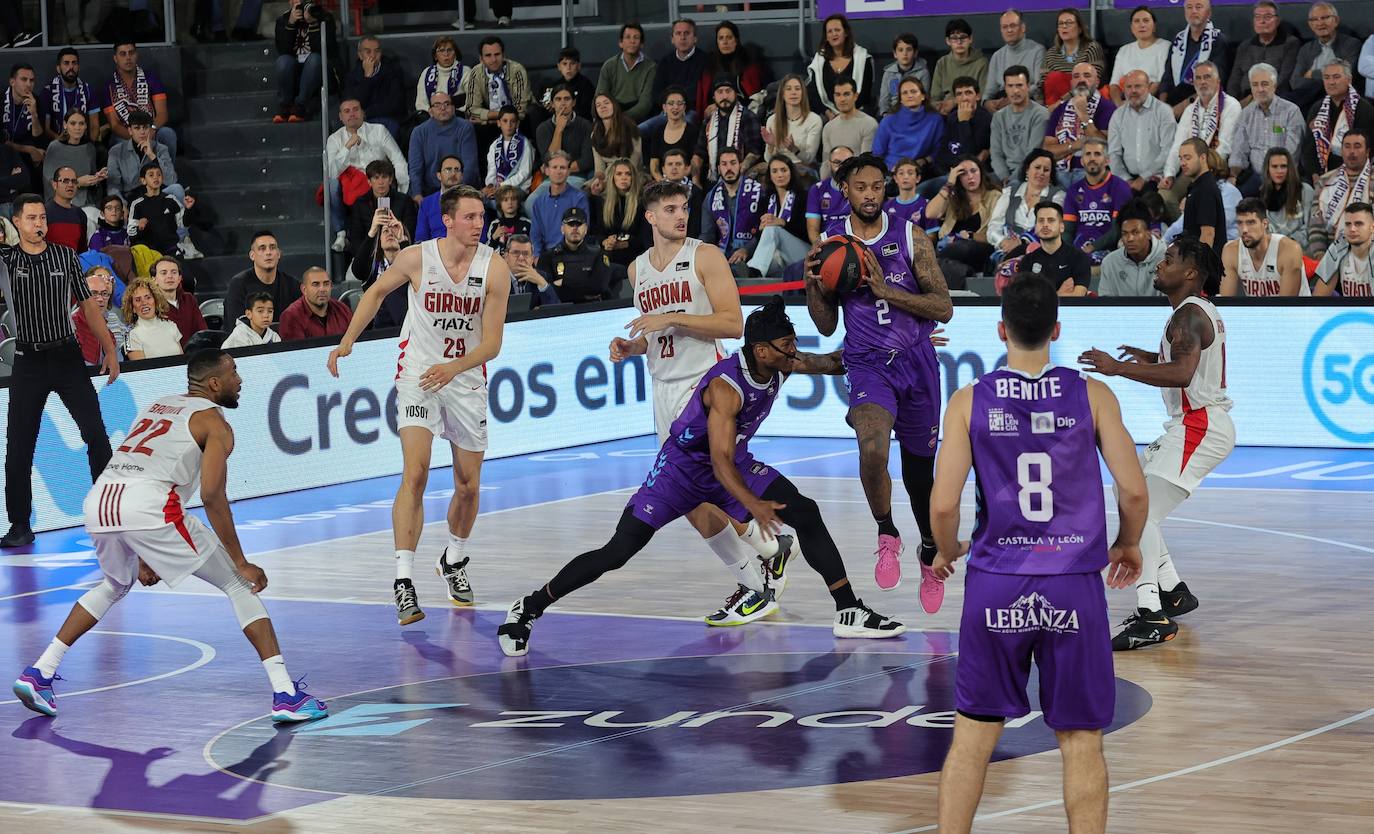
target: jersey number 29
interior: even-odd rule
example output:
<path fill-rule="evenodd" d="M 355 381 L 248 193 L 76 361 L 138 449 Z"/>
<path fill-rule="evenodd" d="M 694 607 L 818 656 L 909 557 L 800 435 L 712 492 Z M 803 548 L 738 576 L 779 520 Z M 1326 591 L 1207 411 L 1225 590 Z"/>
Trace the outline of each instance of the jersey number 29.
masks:
<path fill-rule="evenodd" d="M 444 358 L 447 359 L 459 358 L 464 356 L 466 352 L 464 339 L 444 338 L 445 345 L 444 350 Z"/>
<path fill-rule="evenodd" d="M 1050 488 L 1052 481 L 1052 459 L 1047 452 L 1027 452 L 1018 455 L 1016 463 L 1017 467 L 1018 501 L 1021 513 L 1026 520 L 1034 522 L 1047 522 L 1053 519 L 1053 496 Z"/>

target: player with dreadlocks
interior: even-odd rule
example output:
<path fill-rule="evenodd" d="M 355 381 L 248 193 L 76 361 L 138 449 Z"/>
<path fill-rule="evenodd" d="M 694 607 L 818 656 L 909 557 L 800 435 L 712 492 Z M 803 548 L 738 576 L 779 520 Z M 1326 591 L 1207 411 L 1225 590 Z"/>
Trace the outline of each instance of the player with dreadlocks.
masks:
<path fill-rule="evenodd" d="M 1236 436 L 1226 384 L 1225 327 L 1210 298 L 1219 290 L 1224 268 L 1214 250 L 1194 236 L 1176 238 L 1157 268 L 1154 287 L 1167 296 L 1173 308 L 1158 353 L 1122 345 L 1120 359 L 1096 348 L 1083 353 L 1079 360 L 1087 370 L 1110 376 L 1119 376 L 1160 388 L 1170 418 L 1163 434 L 1143 452 L 1142 461 L 1149 494 L 1149 512 L 1141 540 L 1143 567 L 1137 586 L 1137 613 L 1128 618 L 1112 643 L 1114 650 L 1129 650 L 1173 640 L 1179 629 L 1173 619 L 1197 608 L 1198 600 L 1179 577 L 1161 533 L 1160 524 L 1234 448 Z"/>
<path fill-rule="evenodd" d="M 791 481 L 751 455 L 747 445 L 771 410 L 783 383 L 793 373 L 839 375 L 844 370 L 838 354 L 797 353 L 795 331 L 780 296 L 774 296 L 745 320 L 743 349 L 719 361 L 702 377 L 686 407 L 676 419 L 644 483 L 628 503 L 609 542 L 568 562 L 550 582 L 514 602 L 498 632 L 499 646 L 508 657 L 527 654 L 532 624 L 550 605 L 623 565 L 647 545 L 658 529 L 706 502 L 722 509 L 738 534 L 751 518 L 769 535 L 776 535 L 784 522 L 796 531 L 805 560 L 821 575 L 837 606 L 833 632 L 838 637 L 884 638 L 903 634 L 905 626 L 872 610 L 856 597 L 837 548 L 822 519 L 816 502 L 800 493 Z"/>

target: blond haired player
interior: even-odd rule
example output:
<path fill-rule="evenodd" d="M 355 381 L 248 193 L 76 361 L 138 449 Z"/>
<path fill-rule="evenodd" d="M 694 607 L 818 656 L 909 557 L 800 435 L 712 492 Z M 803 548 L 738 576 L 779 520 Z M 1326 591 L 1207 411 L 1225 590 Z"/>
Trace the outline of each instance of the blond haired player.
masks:
<path fill-rule="evenodd" d="M 232 357 L 221 349 L 193 353 L 187 365 L 188 393 L 160 398 L 141 413 L 84 500 L 83 514 L 104 578 L 78 600 L 47 650 L 14 681 L 13 690 L 25 707 L 48 716 L 58 714 L 52 680 L 66 651 L 128 593 L 136 579 L 150 585 L 161 579 L 173 587 L 192 574 L 222 590 L 229 599 L 243 633 L 256 650 L 273 687 L 272 720 L 279 722 L 301 722 L 328 715 L 325 703 L 305 693 L 303 684 L 290 678 L 265 607 L 256 594 L 268 586 L 264 571 L 246 560 L 238 539 L 226 491 L 228 459 L 234 448 L 234 434 L 220 409 L 237 407 L 242 383 Z M 183 510 L 198 486 L 212 530 Z"/>
<path fill-rule="evenodd" d="M 451 445 L 455 489 L 447 513 L 448 543 L 436 561 L 435 570 L 443 579 L 451 603 L 472 606 L 475 597 L 465 569 L 470 560 L 465 549 L 478 512 L 480 472 L 487 443 L 487 391 L 485 364 L 499 355 L 511 281 L 507 265 L 479 240 L 486 219 L 482 193 L 466 185 L 444 191 L 439 208 L 448 236 L 405 248 L 361 298 L 345 336 L 326 361 L 331 374 L 338 377 L 338 359 L 349 355 L 357 338 L 373 319 L 388 293 L 408 284 L 409 309 L 401 330 L 396 384 L 399 433 L 403 452 L 403 473 L 392 511 L 396 569 L 393 592 L 400 626 L 423 619 L 412 577 L 415 554 L 424 522 L 423 504 L 434 437 L 443 437 Z"/>
<path fill-rule="evenodd" d="M 642 314 L 628 325 L 629 338 L 615 337 L 610 344 L 610 359 L 617 363 L 631 356 L 645 355 L 653 385 L 653 404 L 659 447 L 667 440 L 672 422 L 682 413 L 702 377 L 726 354 L 720 339 L 742 337 L 743 319 L 738 292 L 729 266 L 719 248 L 686 236 L 689 217 L 688 190 L 679 182 L 662 181 L 645 188 L 643 203 L 646 218 L 653 231 L 653 244 L 628 267 L 635 307 Z M 723 512 L 708 503 L 687 514 L 687 518 L 734 577 L 737 587 L 720 609 L 704 618 L 707 624 L 721 626 L 742 625 L 772 614 L 778 607 L 776 599 L 785 585 L 787 561 L 796 554 L 794 538 L 783 534 L 774 539 L 751 522 L 743 536 L 736 535 Z"/>
<path fill-rule="evenodd" d="M 1229 413 L 1232 403 L 1226 389 L 1225 326 L 1210 298 L 1219 288 L 1223 267 L 1212 247 L 1189 235 L 1175 240 L 1156 269 L 1155 288 L 1168 297 L 1173 310 L 1157 353 L 1121 345 L 1122 360 L 1096 349 L 1083 353 L 1079 360 L 1089 370 L 1109 376 L 1117 375 L 1160 388 L 1169 417 L 1164 434 L 1147 447 L 1141 458 L 1149 496 L 1149 511 L 1141 539 L 1142 571 L 1137 583 L 1137 613 L 1128 618 L 1112 642 L 1113 650 L 1129 650 L 1173 640 L 1179 628 L 1172 619 L 1195 609 L 1199 601 L 1180 580 L 1161 533 L 1160 524 L 1234 448 L 1237 434 Z"/>

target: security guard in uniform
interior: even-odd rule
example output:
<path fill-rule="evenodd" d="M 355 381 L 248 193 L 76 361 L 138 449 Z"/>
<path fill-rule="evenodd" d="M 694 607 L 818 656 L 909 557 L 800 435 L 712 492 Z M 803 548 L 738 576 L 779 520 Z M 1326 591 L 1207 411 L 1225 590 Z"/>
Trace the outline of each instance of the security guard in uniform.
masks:
<path fill-rule="evenodd" d="M 618 282 L 607 257 L 598 246 L 586 240 L 588 218 L 582 207 L 572 206 L 563 213 L 561 226 L 562 242 L 540 256 L 536 268 L 555 287 L 561 302 L 583 303 L 614 298 L 613 288 Z"/>

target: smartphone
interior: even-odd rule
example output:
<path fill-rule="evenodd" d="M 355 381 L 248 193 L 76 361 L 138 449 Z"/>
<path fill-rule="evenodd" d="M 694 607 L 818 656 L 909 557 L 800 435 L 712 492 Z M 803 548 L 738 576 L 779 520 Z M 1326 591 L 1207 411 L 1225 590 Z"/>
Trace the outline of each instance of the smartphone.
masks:
<path fill-rule="evenodd" d="M 378 209 L 389 212 L 390 210 L 390 197 L 380 197 L 378 200 Z"/>

